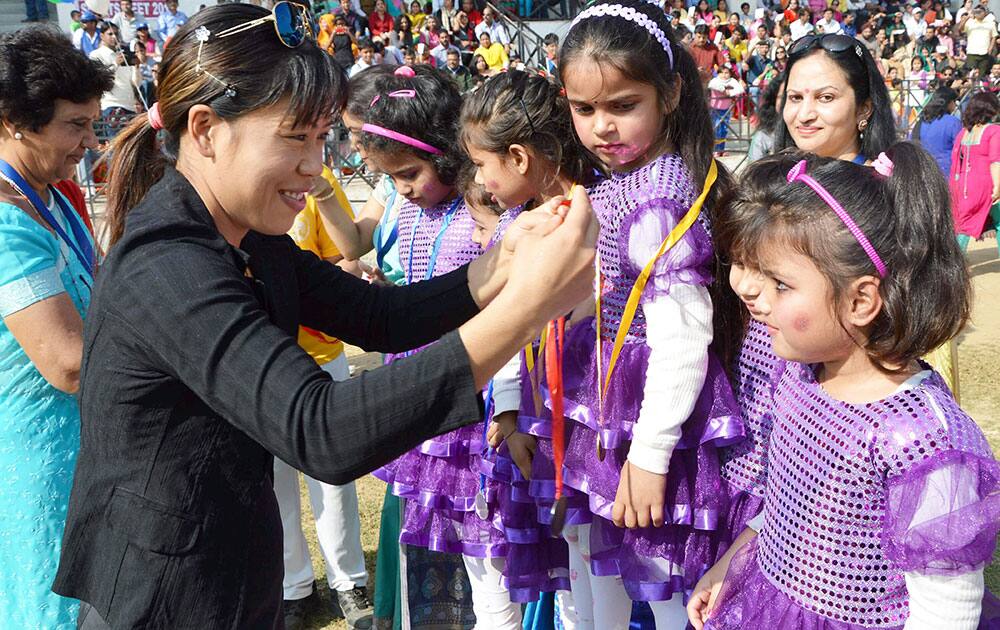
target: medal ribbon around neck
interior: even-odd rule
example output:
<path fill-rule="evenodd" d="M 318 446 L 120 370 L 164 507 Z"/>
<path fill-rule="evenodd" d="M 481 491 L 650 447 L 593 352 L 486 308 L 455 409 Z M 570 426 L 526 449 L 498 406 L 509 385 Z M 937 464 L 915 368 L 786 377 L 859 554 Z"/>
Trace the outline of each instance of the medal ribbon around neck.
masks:
<path fill-rule="evenodd" d="M 596 353 L 598 383 L 598 424 L 603 426 L 603 408 L 613 372 L 625 342 L 625 338 L 638 309 L 639 301 L 656 262 L 668 251 L 681 240 L 697 219 L 708 195 L 718 176 L 717 163 L 712 160 L 701 192 L 687 212 L 662 242 L 657 251 L 645 265 L 634 283 L 627 299 L 622 318 L 615 336 L 607 373 L 602 375 L 603 361 L 603 354 L 601 332 L 601 304 L 602 282 L 599 254 L 595 258 L 597 289 L 595 299 Z M 598 458 L 603 461 L 604 453 L 598 434 Z"/>

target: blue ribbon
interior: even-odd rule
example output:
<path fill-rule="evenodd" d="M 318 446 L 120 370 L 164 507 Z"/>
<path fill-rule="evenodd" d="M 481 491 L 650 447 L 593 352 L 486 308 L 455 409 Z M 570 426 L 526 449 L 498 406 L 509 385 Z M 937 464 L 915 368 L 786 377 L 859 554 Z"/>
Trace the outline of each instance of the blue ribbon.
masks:
<path fill-rule="evenodd" d="M 391 229 L 387 237 L 382 236 L 388 226 L 390 213 L 395 202 L 398 191 L 394 190 L 392 194 L 387 200 L 384 213 L 381 220 L 382 230 L 380 234 L 380 242 L 376 249 L 376 259 L 377 265 L 380 269 L 384 269 L 384 261 L 386 256 L 395 244 L 398 238 L 398 216 L 392 222 Z"/>
<path fill-rule="evenodd" d="M 38 194 L 10 164 L 0 158 L 0 172 L 32 205 L 38 213 L 75 254 L 90 277 L 93 278 L 96 264 L 96 260 L 89 236 L 79 219 L 75 219 L 75 212 L 68 205 L 62 196 L 52 186 L 48 187 L 64 216 L 73 233 L 76 240 L 71 239 L 61 225 L 55 218 Z"/>
<path fill-rule="evenodd" d="M 485 405 L 485 410 L 482 437 L 482 442 L 486 446 L 486 458 L 493 452 L 492 446 L 488 446 L 488 441 L 487 437 L 489 426 L 493 416 L 494 410 L 494 402 L 493 398 L 494 388 L 494 383 L 492 379 L 488 382 Z M 479 479 L 479 491 L 485 498 L 486 476 L 480 472 Z"/>
<path fill-rule="evenodd" d="M 443 223 L 435 239 L 432 249 L 427 269 L 424 280 L 428 280 L 433 277 L 433 273 L 443 240 L 444 234 L 456 214 L 459 205 L 462 201 L 462 197 L 460 196 L 455 199 L 446 215 Z M 421 208 L 416 220 L 411 231 L 409 243 L 409 252 L 407 278 L 407 282 L 413 282 L 413 258 L 414 254 L 413 249 L 417 229 L 424 214 L 424 209 Z"/>

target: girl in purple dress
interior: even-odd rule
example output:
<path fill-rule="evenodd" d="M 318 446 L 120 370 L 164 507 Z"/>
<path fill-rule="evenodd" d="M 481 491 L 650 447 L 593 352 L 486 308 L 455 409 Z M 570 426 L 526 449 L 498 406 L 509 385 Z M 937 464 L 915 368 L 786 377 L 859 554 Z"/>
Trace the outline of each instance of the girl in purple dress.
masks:
<path fill-rule="evenodd" d="M 574 135 L 568 104 L 555 83 L 541 76 L 513 70 L 490 78 L 479 90 L 466 96 L 461 115 L 461 140 L 475 168 L 475 178 L 486 194 L 508 214 L 522 207 L 548 202 L 568 193 L 575 183 L 586 187 L 596 181 L 599 163 L 578 144 L 565 142 Z M 530 473 L 539 424 L 531 421 L 544 409 L 534 410 L 535 391 L 541 371 L 537 361 L 538 341 L 517 358 L 513 382 L 516 391 L 510 403 L 498 399 L 491 435 L 492 446 L 499 448 L 490 474 L 500 482 L 495 507 L 503 525 L 508 543 L 504 572 L 513 602 L 534 602 L 542 592 L 569 590 L 566 542 L 549 536 L 548 527 L 538 522 L 535 499 L 528 492 Z M 562 608 L 571 607 L 569 600 L 561 599 Z M 592 302 L 584 308 L 592 313 Z M 517 431 L 520 409 L 521 431 Z M 495 389 L 501 387 L 495 378 Z"/>
<path fill-rule="evenodd" d="M 680 628 L 687 623 L 682 597 L 714 560 L 714 544 L 724 507 L 716 448 L 741 438 L 743 431 L 728 380 L 710 345 L 713 338 L 713 304 L 708 292 L 715 274 L 710 211 L 729 183 L 727 174 L 712 159 L 714 133 L 695 61 L 676 41 L 663 12 L 644 2 L 601 2 L 578 15 L 563 45 L 560 70 L 578 139 L 613 175 L 589 191 L 601 227 L 595 317 L 570 329 L 565 341 L 564 378 L 568 438 L 563 469 L 572 592 L 582 627 L 616 629 L 628 627 L 632 600 L 650 601 L 658 628 Z M 556 488 L 552 454 L 541 440 L 532 465 L 529 493 L 544 505 L 552 503 Z M 549 512 L 542 508 L 537 515 L 547 520 Z M 544 382 L 540 387 L 543 400 L 548 396 Z"/>
<path fill-rule="evenodd" d="M 399 68 L 395 74 L 376 79 L 376 95 L 365 118 L 360 143 L 377 169 L 391 177 L 399 194 L 406 198 L 399 211 L 396 238 L 406 283 L 417 282 L 451 272 L 480 255 L 483 249 L 471 239 L 474 223 L 456 185 L 464 157 L 457 143 L 456 132 L 461 98 L 453 82 L 432 68 Z M 412 547 L 476 557 L 503 556 L 504 536 L 493 521 L 479 518 L 474 512 L 476 496 L 480 490 L 477 464 L 482 443 L 481 425 L 471 425 L 427 441 L 374 474 L 390 485 L 392 493 L 404 500 L 399 542 Z M 386 363 L 405 358 L 398 355 L 387 355 Z M 463 588 L 460 581 L 455 600 L 461 601 Z M 449 591 L 454 578 L 446 576 Z M 420 610 L 410 610 L 411 615 L 419 615 Z M 412 587 L 419 593 L 422 585 Z"/>
<path fill-rule="evenodd" d="M 970 314 L 971 294 L 968 272 L 952 232 L 947 189 L 932 158 L 913 144 L 899 143 L 877 157 L 871 166 L 805 154 L 783 154 L 754 163 L 744 176 L 726 229 L 740 235 L 730 254 L 763 276 L 762 289 L 748 306 L 767 329 L 780 363 L 771 375 L 773 425 L 769 436 L 764 509 L 696 587 L 687 609 L 696 629 L 770 628 L 824 630 L 883 628 L 974 630 L 980 622 L 984 565 L 991 560 L 1000 521 L 1000 470 L 980 429 L 959 407 L 945 384 L 919 357 L 959 332 Z"/>

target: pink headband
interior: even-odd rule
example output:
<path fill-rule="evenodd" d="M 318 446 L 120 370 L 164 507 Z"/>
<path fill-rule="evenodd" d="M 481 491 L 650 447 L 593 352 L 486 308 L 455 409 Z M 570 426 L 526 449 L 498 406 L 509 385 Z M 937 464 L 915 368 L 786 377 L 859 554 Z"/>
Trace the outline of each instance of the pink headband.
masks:
<path fill-rule="evenodd" d="M 164 128 L 161 116 L 158 101 L 150 107 L 147 114 L 149 125 L 155 130 L 161 130 Z"/>
<path fill-rule="evenodd" d="M 362 126 L 362 131 L 395 140 L 402 143 L 422 150 L 435 155 L 440 155 L 444 152 L 439 149 L 412 137 L 374 124 L 367 123 Z"/>
<path fill-rule="evenodd" d="M 789 183 L 800 181 L 808 186 L 817 193 L 824 202 L 834 211 L 858 242 L 878 271 L 880 277 L 885 277 L 888 270 L 875 249 L 856 223 L 838 201 L 816 180 L 806 173 L 807 164 L 806 160 L 802 160 L 789 170 L 786 178 Z"/>
<path fill-rule="evenodd" d="M 609 16 L 619 17 L 637 24 L 645 29 L 655 39 L 660 43 L 668 57 L 670 69 L 674 68 L 674 61 L 671 47 L 668 37 L 660 27 L 647 15 L 631 7 L 625 7 L 619 4 L 595 5 L 585 10 L 576 17 L 571 24 L 571 28 L 576 26 L 579 22 L 590 17 Z"/>

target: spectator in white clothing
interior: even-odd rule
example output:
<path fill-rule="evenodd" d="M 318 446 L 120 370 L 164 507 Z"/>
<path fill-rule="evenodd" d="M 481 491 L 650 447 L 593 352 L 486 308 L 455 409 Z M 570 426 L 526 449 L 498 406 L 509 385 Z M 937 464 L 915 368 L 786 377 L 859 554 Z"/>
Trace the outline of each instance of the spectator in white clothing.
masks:
<path fill-rule="evenodd" d="M 823 17 L 814 24 L 818 30 L 824 34 L 841 34 L 843 31 L 842 25 L 838 21 L 834 19 L 834 13 L 833 9 L 828 7 L 823 13 Z"/>
<path fill-rule="evenodd" d="M 800 8 L 797 15 L 798 18 L 790 24 L 791 40 L 796 41 L 800 38 L 814 33 L 815 29 L 814 25 L 810 22 L 811 14 L 809 10 L 805 8 Z"/>
<path fill-rule="evenodd" d="M 488 33 L 492 42 L 503 44 L 505 51 L 509 53 L 510 45 L 510 36 L 505 27 L 499 20 L 493 7 L 488 6 L 482 11 L 483 19 L 475 28 L 475 33 L 478 38 L 484 32 Z"/>
<path fill-rule="evenodd" d="M 101 97 L 102 121 L 107 127 L 106 132 L 107 137 L 112 137 L 125 126 L 138 111 L 138 101 L 135 93 L 142 79 L 140 71 L 134 57 L 131 64 L 127 58 L 119 43 L 117 28 L 109 22 L 102 22 L 99 27 L 101 46 L 90 53 L 90 58 L 100 62 L 113 71 L 114 83 L 112 89 Z"/>

